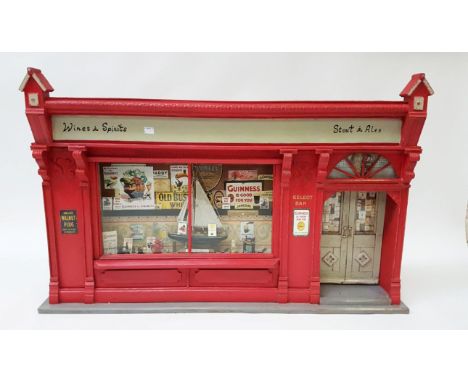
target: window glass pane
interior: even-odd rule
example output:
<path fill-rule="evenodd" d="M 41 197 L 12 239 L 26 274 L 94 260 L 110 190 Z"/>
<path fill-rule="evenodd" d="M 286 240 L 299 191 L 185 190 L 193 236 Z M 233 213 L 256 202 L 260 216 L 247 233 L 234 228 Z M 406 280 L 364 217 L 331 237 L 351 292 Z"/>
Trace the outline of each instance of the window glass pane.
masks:
<path fill-rule="evenodd" d="M 396 176 L 392 166 L 388 165 L 388 160 L 378 154 L 372 153 L 354 153 L 347 156 L 347 158 L 338 162 L 334 169 L 331 170 L 328 177 L 332 179 L 359 178 L 363 177 L 366 178 L 395 178 Z M 385 167 L 381 172 L 377 172 L 384 167 Z"/>
<path fill-rule="evenodd" d="M 374 166 L 379 164 L 379 162 L 382 162 L 382 158 L 385 162 L 387 160 L 378 156 L 380 155 L 367 153 L 363 155 L 362 163 L 361 167 L 362 167 L 361 173 L 363 177 L 369 174 L 369 171 L 373 171 Z"/>
<path fill-rule="evenodd" d="M 345 172 L 350 175 L 348 176 L 339 171 L 335 171 L 338 173 L 342 174 L 344 178 L 345 177 L 352 177 L 354 173 L 353 170 L 346 160 L 343 159 L 335 166 L 336 168 Z"/>
<path fill-rule="evenodd" d="M 205 164 L 192 166 L 193 181 L 192 252 L 213 253 L 271 253 L 272 239 L 273 183 L 273 165 L 235 165 Z"/>
<path fill-rule="evenodd" d="M 355 222 L 355 233 L 362 234 L 375 234 L 376 210 L 376 206 L 377 196 L 376 192 L 358 192 L 356 201 Z"/>
<path fill-rule="evenodd" d="M 322 233 L 326 234 L 330 234 L 339 233 L 341 229 L 342 203 L 343 192 L 337 192 L 325 201 L 323 208 L 322 221 Z"/>
<path fill-rule="evenodd" d="M 359 175 L 361 171 L 361 169 L 363 158 L 363 154 L 361 153 L 357 153 L 349 155 L 347 159 L 352 163 L 355 170 Z"/>
<path fill-rule="evenodd" d="M 392 166 L 390 165 L 377 173 L 372 177 L 378 179 L 389 178 L 396 178 L 396 175 L 394 170 Z M 381 167 L 383 167 L 382 165 Z"/>
<path fill-rule="evenodd" d="M 345 175 L 345 174 L 341 172 L 336 170 L 337 169 L 334 169 L 330 172 L 329 177 L 329 178 L 334 179 L 339 179 L 348 178 L 351 176 Z"/>
<path fill-rule="evenodd" d="M 374 172 L 388 164 L 388 160 L 385 158 L 381 156 L 380 156 L 374 165 L 373 164 L 372 172 Z"/>
<path fill-rule="evenodd" d="M 183 252 L 186 250 L 187 237 L 186 232 L 186 218 L 179 219 L 187 199 L 188 180 L 187 165 L 157 164 L 109 164 L 100 164 L 100 180 L 103 242 L 103 254 L 141 254 Z M 177 240 L 171 239 L 174 234 Z"/>

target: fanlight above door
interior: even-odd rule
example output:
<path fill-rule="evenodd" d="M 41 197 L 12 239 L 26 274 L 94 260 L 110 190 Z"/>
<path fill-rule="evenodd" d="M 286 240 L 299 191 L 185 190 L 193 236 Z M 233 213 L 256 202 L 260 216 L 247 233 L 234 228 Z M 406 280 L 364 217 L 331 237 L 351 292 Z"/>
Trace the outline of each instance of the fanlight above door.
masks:
<path fill-rule="evenodd" d="M 337 163 L 337 165 L 333 168 L 328 177 L 332 179 L 360 178 L 364 178 L 368 179 L 372 178 L 377 179 L 392 178 L 396 178 L 395 172 L 389 161 L 384 157 L 378 154 L 372 153 L 352 153 Z"/>

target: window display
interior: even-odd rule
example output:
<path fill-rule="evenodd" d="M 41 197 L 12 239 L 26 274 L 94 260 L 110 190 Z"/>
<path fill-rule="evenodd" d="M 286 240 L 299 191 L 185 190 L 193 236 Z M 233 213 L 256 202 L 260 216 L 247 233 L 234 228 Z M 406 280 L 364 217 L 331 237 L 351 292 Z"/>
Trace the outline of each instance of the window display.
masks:
<path fill-rule="evenodd" d="M 356 218 L 355 225 L 355 232 L 361 234 L 375 234 L 376 220 L 377 198 L 377 192 L 358 192 L 356 199 L 356 210 L 355 214 Z"/>
<path fill-rule="evenodd" d="M 271 165 L 256 166 L 248 165 L 231 165 L 207 164 L 207 165 L 193 165 L 193 201 L 192 238 L 193 252 L 267 253 L 271 253 L 272 237 L 273 169 Z"/>
<path fill-rule="evenodd" d="M 327 234 L 333 234 L 341 232 L 341 223 L 342 207 L 343 197 L 342 192 L 337 192 L 327 199 L 324 203 L 322 218 L 322 233 Z"/>
<path fill-rule="evenodd" d="M 103 250 L 104 254 L 135 254 L 168 253 L 180 252 L 186 250 L 186 245 L 170 239 L 169 234 L 179 229 L 177 218 L 187 197 L 188 189 L 188 180 L 187 165 L 154 164 L 150 165 L 140 164 L 102 164 L 100 167 L 101 179 Z"/>
<path fill-rule="evenodd" d="M 273 165 L 266 165 L 176 164 L 100 164 L 101 190 L 102 232 L 103 251 L 105 255 L 120 254 L 194 253 L 272 253 Z"/>

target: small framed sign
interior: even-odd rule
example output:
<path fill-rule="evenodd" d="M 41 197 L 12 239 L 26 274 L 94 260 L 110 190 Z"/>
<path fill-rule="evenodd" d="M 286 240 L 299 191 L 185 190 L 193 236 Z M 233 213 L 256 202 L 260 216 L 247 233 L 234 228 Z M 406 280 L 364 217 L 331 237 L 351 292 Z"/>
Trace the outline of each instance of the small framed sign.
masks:
<path fill-rule="evenodd" d="M 212 223 L 208 224 L 208 236 L 211 237 L 216 237 L 217 235 L 217 227 L 216 223 Z"/>
<path fill-rule="evenodd" d="M 293 235 L 296 236 L 308 236 L 309 234 L 310 218 L 310 213 L 309 209 L 295 209 L 293 212 Z"/>
<path fill-rule="evenodd" d="M 77 219 L 76 210 L 62 210 L 60 211 L 61 233 L 64 234 L 75 234 L 78 232 L 77 225 Z"/>

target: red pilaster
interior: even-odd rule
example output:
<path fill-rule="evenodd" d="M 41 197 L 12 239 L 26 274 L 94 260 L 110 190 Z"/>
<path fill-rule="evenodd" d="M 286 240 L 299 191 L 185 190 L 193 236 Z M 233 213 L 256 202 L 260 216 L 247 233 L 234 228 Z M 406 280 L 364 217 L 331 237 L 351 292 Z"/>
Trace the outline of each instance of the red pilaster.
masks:
<path fill-rule="evenodd" d="M 95 287 L 93 269 L 93 251 L 91 202 L 87 160 L 85 155 L 86 147 L 82 146 L 68 146 L 76 165 L 75 174 L 80 183 L 82 204 L 83 206 L 83 222 L 85 241 L 85 252 L 84 256 L 85 264 L 85 278 L 84 303 L 94 303 L 94 297 Z"/>
<path fill-rule="evenodd" d="M 325 150 L 316 150 L 315 153 L 319 156 L 316 175 L 317 185 L 314 207 L 314 211 L 312 215 L 313 221 L 312 221 L 313 247 L 311 253 L 310 286 L 310 303 L 315 304 L 320 303 L 320 252 L 321 230 L 321 222 L 323 210 L 323 205 L 325 192 L 323 187 L 323 183 L 328 175 L 328 169 L 332 150 Z"/>
<path fill-rule="evenodd" d="M 288 274 L 289 252 L 289 238 L 290 234 L 289 230 L 290 224 L 290 186 L 291 172 L 293 160 L 293 156 L 297 153 L 297 150 L 281 150 L 280 152 L 283 157 L 281 172 L 281 207 L 280 217 L 281 215 L 280 230 L 281 234 L 280 239 L 280 267 L 278 283 L 278 302 L 283 303 L 288 303 Z"/>
<path fill-rule="evenodd" d="M 47 157 L 48 149 L 47 145 L 32 144 L 31 147 L 33 157 L 36 161 L 39 167 L 38 173 L 42 179 L 42 184 L 44 205 L 46 220 L 46 225 L 48 245 L 49 265 L 50 274 L 49 291 L 49 303 L 54 304 L 59 303 L 59 280 L 58 261 L 56 241 L 53 202 L 48 169 L 49 162 Z"/>

